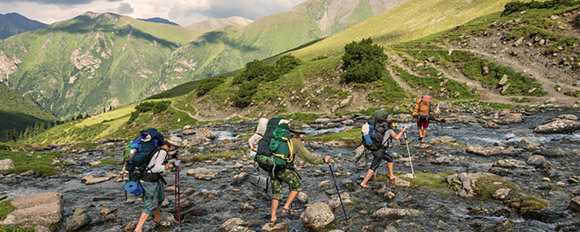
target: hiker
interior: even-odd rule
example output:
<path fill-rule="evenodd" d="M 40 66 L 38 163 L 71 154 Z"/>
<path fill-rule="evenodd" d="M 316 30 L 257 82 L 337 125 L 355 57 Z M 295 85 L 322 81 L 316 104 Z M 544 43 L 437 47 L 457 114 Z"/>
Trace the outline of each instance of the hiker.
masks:
<path fill-rule="evenodd" d="M 419 136 L 421 139 L 421 143 L 423 143 L 427 133 L 427 129 L 429 124 L 429 121 L 435 119 L 429 115 L 432 113 L 438 118 L 440 117 L 433 108 L 432 101 L 432 97 L 428 94 L 424 94 L 421 98 L 417 100 L 417 104 L 415 105 L 414 110 L 412 115 L 417 121 L 417 125 Z"/>
<path fill-rule="evenodd" d="M 374 157 L 371 164 L 370 168 L 367 173 L 364 179 L 360 185 L 364 188 L 368 187 L 366 184 L 370 179 L 373 175 L 383 159 L 387 160 L 387 165 L 389 173 L 389 179 L 392 180 L 396 178 L 393 172 L 393 159 L 391 155 L 386 152 L 386 150 L 392 142 L 392 139 L 399 140 L 400 138 L 406 130 L 404 127 L 397 135 L 395 131 L 398 124 L 396 120 L 390 120 L 387 122 L 383 122 L 375 129 L 376 133 L 382 134 L 383 136 L 382 143 L 379 149 L 374 151 L 371 151 Z"/>
<path fill-rule="evenodd" d="M 282 166 L 278 166 L 269 174 L 272 191 L 271 214 L 271 218 L 270 225 L 272 226 L 278 223 L 277 211 L 282 195 L 283 188 L 282 183 L 286 183 L 290 186 L 291 190 L 281 212 L 286 215 L 292 216 L 299 213 L 295 210 L 289 207 L 298 194 L 302 189 L 302 182 L 298 174 L 293 167 L 293 160 L 291 168 Z M 330 163 L 332 157 L 328 156 L 322 158 L 309 152 L 298 138 L 303 134 L 306 133 L 294 127 L 289 128 L 288 124 L 280 124 L 279 126 L 287 129 L 291 133 L 291 138 L 289 144 L 289 149 L 293 156 L 293 157 L 297 156 L 309 163 L 317 165 L 324 163 Z"/>
<path fill-rule="evenodd" d="M 141 232 L 145 223 L 149 216 L 153 213 L 155 225 L 166 226 L 170 226 L 170 222 L 166 221 L 162 221 L 160 213 L 161 205 L 165 198 L 163 190 L 166 183 L 161 175 L 165 170 L 180 166 L 180 160 L 176 160 L 173 164 L 167 163 L 168 155 L 181 146 L 181 139 L 177 137 L 172 136 L 164 140 L 165 144 L 159 147 L 161 148 L 156 150 L 148 164 L 146 173 L 142 174 L 140 179 L 143 190 L 143 197 L 144 207 L 134 232 Z"/>

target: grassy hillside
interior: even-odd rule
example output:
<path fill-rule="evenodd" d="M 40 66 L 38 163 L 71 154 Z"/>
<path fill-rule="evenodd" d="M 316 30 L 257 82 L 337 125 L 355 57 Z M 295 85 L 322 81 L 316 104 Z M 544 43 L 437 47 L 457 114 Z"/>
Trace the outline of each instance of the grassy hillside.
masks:
<path fill-rule="evenodd" d="M 434 33 L 443 31 L 466 23 L 478 17 L 486 15 L 503 10 L 504 5 L 511 0 L 480 0 L 476 1 L 466 0 L 435 0 L 431 1 L 415 0 L 409 0 L 372 18 L 331 36 L 311 46 L 293 52 L 298 58 L 309 59 L 322 55 L 327 56 L 340 55 L 345 44 L 351 41 L 370 37 L 379 44 L 386 45 L 417 39 Z"/>
<path fill-rule="evenodd" d="M 57 118 L 50 113 L 44 110 L 34 102 L 31 100 L 23 97 L 16 93 L 15 91 L 8 88 L 4 85 L 0 83 L 0 100 L 3 104 L 0 104 L 0 124 L 0 141 L 6 141 L 17 137 L 25 131 L 27 127 L 32 130 L 35 127 L 46 126 L 57 121 Z"/>

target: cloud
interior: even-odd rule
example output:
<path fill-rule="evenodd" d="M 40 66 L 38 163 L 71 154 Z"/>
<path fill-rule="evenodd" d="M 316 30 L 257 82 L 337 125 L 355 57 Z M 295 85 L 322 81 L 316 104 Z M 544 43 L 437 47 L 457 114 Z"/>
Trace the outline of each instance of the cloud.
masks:
<path fill-rule="evenodd" d="M 134 10 L 131 6 L 131 4 L 127 3 L 120 3 L 118 9 L 117 7 L 117 12 L 120 14 L 130 14 L 134 12 Z"/>
<path fill-rule="evenodd" d="M 63 5 L 82 5 L 89 4 L 95 0 L 5 0 L 3 1 L 10 2 L 30 2 L 42 4 L 46 4 Z"/>

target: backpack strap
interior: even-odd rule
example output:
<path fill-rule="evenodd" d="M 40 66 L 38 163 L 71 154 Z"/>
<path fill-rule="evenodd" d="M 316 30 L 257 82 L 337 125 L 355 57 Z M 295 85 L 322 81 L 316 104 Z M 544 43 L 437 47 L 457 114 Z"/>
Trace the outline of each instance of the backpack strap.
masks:
<path fill-rule="evenodd" d="M 273 155 L 284 160 L 288 163 L 290 163 L 294 161 L 293 146 L 293 145 L 292 141 L 285 137 L 282 137 L 283 141 L 284 139 L 288 145 L 289 150 L 289 154 L 287 159 L 284 155 L 285 154 L 275 154 Z"/>

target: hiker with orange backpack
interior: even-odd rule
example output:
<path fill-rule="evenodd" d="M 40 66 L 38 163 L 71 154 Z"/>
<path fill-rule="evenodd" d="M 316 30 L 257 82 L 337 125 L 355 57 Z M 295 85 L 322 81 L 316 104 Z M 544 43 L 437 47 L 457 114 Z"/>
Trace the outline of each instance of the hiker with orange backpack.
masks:
<path fill-rule="evenodd" d="M 427 129 L 429 125 L 429 121 L 435 119 L 429 114 L 433 113 L 439 119 L 439 115 L 436 113 L 432 104 L 432 98 L 429 94 L 425 94 L 419 99 L 418 99 L 413 111 L 413 118 L 417 119 L 417 124 L 419 135 L 421 139 L 421 143 L 423 143 L 425 138 L 427 134 Z"/>

